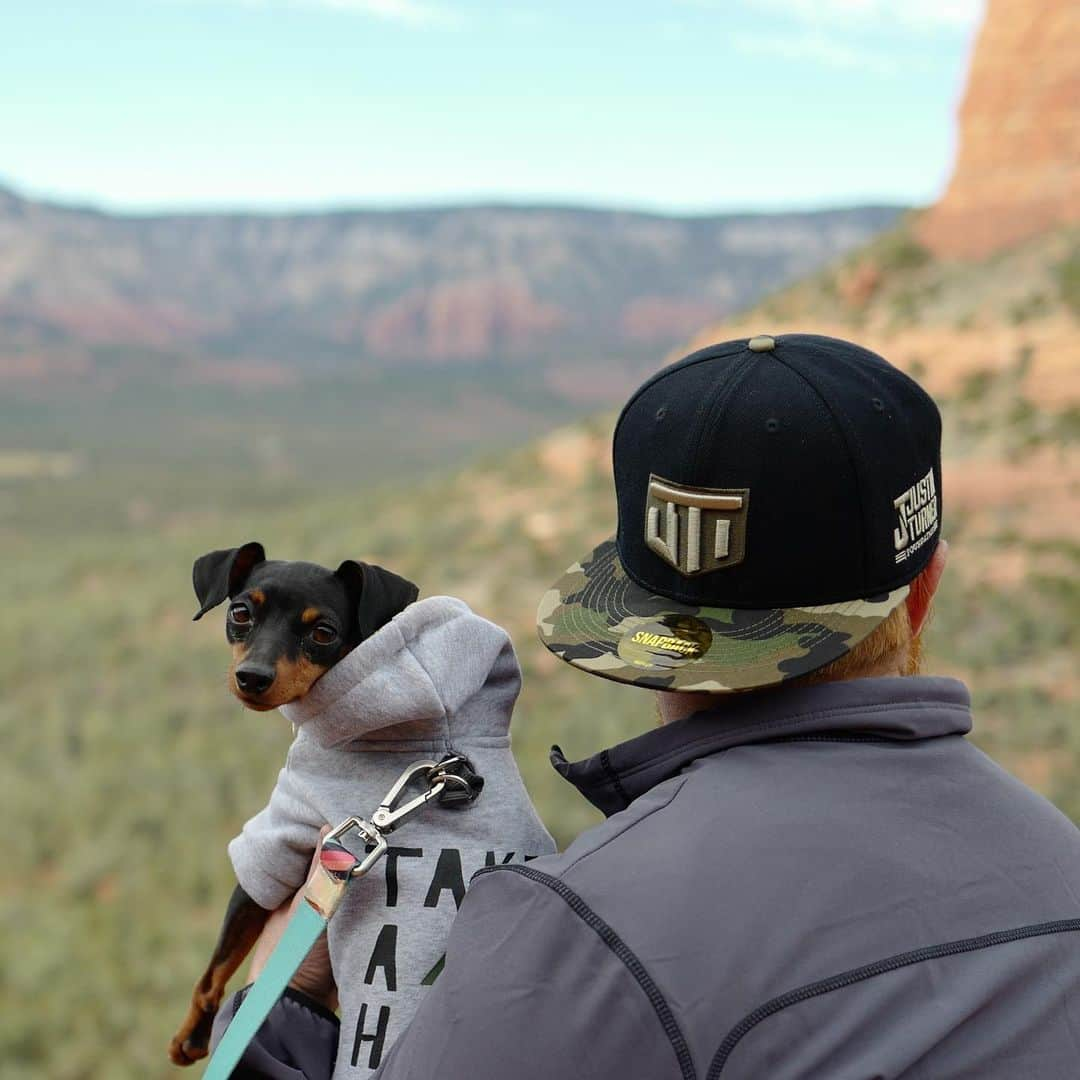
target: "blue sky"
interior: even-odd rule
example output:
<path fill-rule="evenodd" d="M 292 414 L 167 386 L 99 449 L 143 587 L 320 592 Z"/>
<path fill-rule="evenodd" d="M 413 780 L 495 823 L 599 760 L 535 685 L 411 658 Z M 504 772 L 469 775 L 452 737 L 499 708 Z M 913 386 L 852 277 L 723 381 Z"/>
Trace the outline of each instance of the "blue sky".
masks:
<path fill-rule="evenodd" d="M 683 212 L 839 205 L 870 201 L 927 202 L 942 189 L 953 154 L 955 109 L 983 0 L 537 0 L 522 4 L 469 0 L 86 0 L 75 3 L 0 1 L 0 181 L 29 194 L 125 209 L 393 205 L 488 200 L 587 203 Z"/>

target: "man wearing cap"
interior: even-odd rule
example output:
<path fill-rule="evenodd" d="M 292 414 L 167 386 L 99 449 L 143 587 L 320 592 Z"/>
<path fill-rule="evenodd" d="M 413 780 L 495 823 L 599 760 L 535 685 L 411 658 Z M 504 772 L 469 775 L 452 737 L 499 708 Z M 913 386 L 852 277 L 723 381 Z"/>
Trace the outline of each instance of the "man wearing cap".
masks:
<path fill-rule="evenodd" d="M 915 382 L 866 349 L 836 339 L 795 334 L 727 342 L 698 351 L 647 380 L 624 407 L 613 438 L 619 532 L 568 571 L 541 602 L 537 620 L 544 645 L 584 672 L 657 691 L 663 725 L 578 763 L 553 750 L 554 767 L 608 816 L 561 854 L 476 874 L 451 934 L 443 973 L 378 1074 L 381 1080 L 603 1078 L 982 1078 L 1080 1076 L 1080 832 L 1052 806 L 990 761 L 965 738 L 972 727 L 967 689 L 956 680 L 918 676 L 919 638 L 943 565 L 939 411 Z M 263 1063 L 246 1075 L 315 1078 L 302 1064 L 330 1023 L 298 993 L 278 1007 L 249 1059 Z M 310 971 L 300 989 L 319 989 Z"/>

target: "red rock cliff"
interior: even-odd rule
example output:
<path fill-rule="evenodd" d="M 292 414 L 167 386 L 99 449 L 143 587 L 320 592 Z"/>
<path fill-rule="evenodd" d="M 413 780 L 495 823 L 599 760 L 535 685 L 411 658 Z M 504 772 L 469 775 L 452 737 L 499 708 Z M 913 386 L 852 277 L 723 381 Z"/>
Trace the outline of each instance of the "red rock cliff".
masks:
<path fill-rule="evenodd" d="M 923 216 L 919 226 L 921 239 L 937 255 L 978 259 L 1061 223 L 1080 221 L 1080 0 L 989 0 L 985 19 L 977 40 L 965 94 L 959 113 L 959 151 L 953 174 L 943 198 Z"/>

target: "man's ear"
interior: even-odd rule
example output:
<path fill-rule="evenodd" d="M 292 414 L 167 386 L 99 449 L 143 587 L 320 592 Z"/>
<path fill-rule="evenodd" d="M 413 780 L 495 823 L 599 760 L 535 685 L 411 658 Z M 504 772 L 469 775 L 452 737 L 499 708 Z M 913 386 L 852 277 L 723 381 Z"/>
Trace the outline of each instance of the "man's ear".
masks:
<path fill-rule="evenodd" d="M 931 605 L 945 567 L 948 553 L 948 543 L 941 538 L 928 564 L 912 582 L 906 602 L 912 635 L 917 636 L 924 627 L 930 611 Z"/>
<path fill-rule="evenodd" d="M 264 548 L 260 543 L 252 541 L 237 548 L 212 551 L 199 557 L 193 565 L 192 578 L 195 592 L 201 607 L 193 618 L 198 620 L 208 611 L 240 591 L 254 567 L 265 560 Z"/>
<path fill-rule="evenodd" d="M 357 604 L 357 626 L 362 641 L 373 634 L 418 597 L 418 589 L 415 584 L 377 565 L 362 563 L 352 560 L 346 560 L 335 570 L 335 575 L 343 580 Z"/>

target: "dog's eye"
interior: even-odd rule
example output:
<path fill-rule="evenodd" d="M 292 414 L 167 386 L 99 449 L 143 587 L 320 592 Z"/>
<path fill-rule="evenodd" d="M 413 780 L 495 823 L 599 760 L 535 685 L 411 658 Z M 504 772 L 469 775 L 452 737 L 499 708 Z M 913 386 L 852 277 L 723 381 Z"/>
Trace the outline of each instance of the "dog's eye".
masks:
<path fill-rule="evenodd" d="M 333 642 L 337 636 L 336 630 L 331 626 L 324 624 L 320 624 L 313 629 L 310 636 L 315 643 L 321 645 L 327 645 Z"/>
<path fill-rule="evenodd" d="M 249 610 L 243 605 L 240 604 L 232 606 L 229 610 L 229 618 L 234 624 L 241 625 L 248 625 L 251 621 L 251 615 Z"/>

